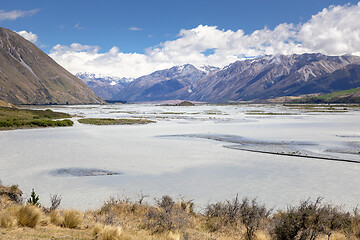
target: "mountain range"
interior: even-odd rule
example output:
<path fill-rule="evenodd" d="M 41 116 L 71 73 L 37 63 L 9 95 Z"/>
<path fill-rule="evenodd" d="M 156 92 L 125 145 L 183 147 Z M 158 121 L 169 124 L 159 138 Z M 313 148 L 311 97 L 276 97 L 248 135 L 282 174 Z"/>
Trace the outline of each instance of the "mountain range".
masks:
<path fill-rule="evenodd" d="M 360 87 L 360 57 L 348 55 L 338 56 L 328 56 L 318 53 L 311 53 L 287 55 L 267 56 L 235 62 L 221 69 L 209 66 L 198 67 L 188 64 L 154 72 L 148 75 L 133 79 L 107 77 L 86 73 L 78 73 L 76 77 L 63 68 L 32 43 L 8 29 L 0 28 L 0 100 L 13 104 L 71 104 L 104 103 L 102 98 L 114 101 L 143 102 L 171 100 L 183 100 L 215 103 L 219 102 L 240 101 L 263 101 L 290 96 L 315 95 L 325 94 Z M 351 99 L 353 95 L 358 100 L 357 94 L 346 96 Z"/>
<path fill-rule="evenodd" d="M 252 60 L 238 61 L 221 70 L 214 73 L 196 82 L 196 86 L 193 90 L 191 94 L 187 95 L 185 99 L 210 102 L 243 101 L 249 101 L 271 99 L 286 96 L 297 96 L 307 94 L 322 94 L 356 87 L 360 86 L 360 78 L 345 77 L 352 67 L 360 64 L 360 57 L 347 55 L 341 56 L 328 56 L 321 54 L 293 54 L 295 55 L 265 56 Z"/>
<path fill-rule="evenodd" d="M 59 65 L 46 54 L 32 43 L 28 41 L 13 31 L 0 27 L 0 100 L 15 104 L 70 104 L 101 103 L 105 102 L 92 91 L 80 80 Z"/>
<path fill-rule="evenodd" d="M 113 98 L 113 100 L 124 100 L 132 102 L 136 102 L 141 101 L 143 102 L 150 101 L 167 100 L 176 99 L 177 95 L 175 94 L 178 90 L 185 89 L 185 91 L 191 92 L 190 86 L 194 84 L 197 81 L 204 78 L 209 72 L 213 71 L 218 68 L 211 67 L 197 68 L 190 64 L 187 64 L 182 66 L 176 66 L 169 69 L 157 71 L 149 75 L 144 76 L 136 79 L 130 83 L 116 95 Z"/>
<path fill-rule="evenodd" d="M 207 102 L 252 101 L 261 101 L 288 96 L 298 96 L 310 94 L 324 94 L 353 88 L 360 87 L 360 57 L 348 55 L 338 56 L 327 56 L 319 53 L 313 54 L 306 53 L 289 55 L 267 56 L 235 62 L 221 69 L 213 67 L 199 68 L 189 64 L 158 71 L 131 81 L 127 81 L 117 89 L 117 93 L 108 95 L 113 100 L 124 100 L 130 102 L 138 102 L 159 101 L 179 99 L 184 100 Z M 113 88 L 107 85 L 106 89 Z M 96 89 L 89 84 L 94 90 Z"/>
<path fill-rule="evenodd" d="M 95 93 L 100 97 L 104 99 L 112 99 L 114 95 L 115 96 L 119 94 L 121 90 L 125 88 L 133 79 L 131 78 L 123 78 L 113 77 L 98 75 L 91 73 L 84 73 L 80 72 L 74 75 L 80 79 Z"/>

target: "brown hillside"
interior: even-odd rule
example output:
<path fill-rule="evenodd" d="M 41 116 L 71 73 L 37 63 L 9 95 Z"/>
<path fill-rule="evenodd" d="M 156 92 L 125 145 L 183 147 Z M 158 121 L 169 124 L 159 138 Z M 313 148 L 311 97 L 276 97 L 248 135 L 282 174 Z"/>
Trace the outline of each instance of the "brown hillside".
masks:
<path fill-rule="evenodd" d="M 97 96 L 79 79 L 74 76 L 54 61 L 45 53 L 33 44 L 14 32 L 0 27 L 0 99 L 15 104 L 47 104 L 51 103 L 62 104 L 74 104 L 101 103 L 104 101 Z"/>

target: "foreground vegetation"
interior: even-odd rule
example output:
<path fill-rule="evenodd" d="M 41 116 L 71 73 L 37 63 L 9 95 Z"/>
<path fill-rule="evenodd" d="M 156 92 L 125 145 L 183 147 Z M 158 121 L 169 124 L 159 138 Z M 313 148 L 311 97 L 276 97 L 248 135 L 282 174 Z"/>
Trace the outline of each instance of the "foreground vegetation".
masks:
<path fill-rule="evenodd" d="M 306 239 L 310 240 L 321 239 L 360 239 L 360 215 L 357 209 L 352 212 L 344 211 L 341 207 L 324 203 L 320 198 L 315 201 L 306 200 L 301 202 L 298 206 L 290 206 L 285 210 L 275 211 L 267 208 L 255 199 L 244 198 L 240 200 L 237 195 L 234 199 L 208 205 L 202 213 L 194 212 L 194 202 L 182 199 L 175 201 L 167 195 L 155 200 L 153 205 L 144 203 L 145 195 L 141 195 L 137 201 L 132 201 L 128 199 L 112 198 L 106 201 L 100 209 L 82 212 L 75 210 L 58 210 L 62 197 L 55 195 L 51 197 L 51 207 L 46 207 L 41 205 L 39 197 L 33 190 L 26 204 L 22 203 L 21 192 L 16 185 L 10 187 L 0 186 L 0 229 L 1 239 L 95 239 L 103 240 L 128 239 L 172 239 L 176 240 L 195 239 L 221 239 L 225 240 L 236 239 L 258 240 L 273 239 L 287 240 L 294 239 Z"/>
<path fill-rule="evenodd" d="M 102 118 L 85 118 L 83 119 L 79 119 L 78 122 L 83 124 L 102 125 L 125 125 L 144 124 L 152 123 L 156 122 L 151 120 L 145 119 L 120 119 Z"/>
<path fill-rule="evenodd" d="M 71 116 L 65 113 L 55 112 L 49 109 L 43 110 L 37 110 L 23 109 L 4 107 L 0 107 L 0 130 L 16 129 L 21 128 L 45 127 L 68 126 L 72 126 L 73 122 L 69 119 L 59 120 L 54 120 L 57 119 L 70 118 Z"/>

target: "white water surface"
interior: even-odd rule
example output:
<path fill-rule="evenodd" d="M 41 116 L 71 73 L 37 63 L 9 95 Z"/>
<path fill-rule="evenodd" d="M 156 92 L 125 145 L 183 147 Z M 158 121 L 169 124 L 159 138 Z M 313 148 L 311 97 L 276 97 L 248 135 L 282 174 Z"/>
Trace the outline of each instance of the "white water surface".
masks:
<path fill-rule="evenodd" d="M 0 179 L 5 185 L 18 184 L 23 191 L 25 198 L 29 197 L 32 187 L 40 197 L 41 203 L 49 205 L 50 194 L 58 194 L 62 196 L 62 207 L 72 207 L 80 209 L 98 208 L 108 197 L 120 195 L 136 201 L 140 193 L 149 195 L 148 201 L 166 194 L 176 198 L 193 199 L 200 210 L 207 204 L 232 198 L 237 194 L 241 197 L 257 197 L 259 201 L 271 207 L 284 208 L 289 204 L 298 204 L 301 199 L 324 197 L 326 202 L 344 205 L 350 209 L 360 203 L 360 164 L 355 163 L 252 152 L 225 147 L 239 144 L 231 141 L 234 137 L 251 141 L 244 147 L 259 149 L 287 148 L 287 143 L 293 143 L 296 150 L 317 156 L 323 156 L 360 162 L 360 113 L 358 108 L 347 107 L 348 112 L 309 112 L 280 105 L 228 105 L 224 106 L 208 105 L 190 107 L 160 106 L 148 104 L 123 104 L 125 105 L 47 106 L 53 110 L 65 112 L 78 116 L 73 119 L 75 123 L 74 127 L 0 131 Z M 76 121 L 80 116 L 85 117 L 118 118 L 145 118 L 155 120 L 156 123 L 144 125 L 96 126 L 81 124 Z M 55 175 L 51 173 L 62 168 L 93 168 L 121 173 L 118 175 L 84 176 Z M 292 115 L 249 115 L 248 113 L 287 113 Z M 228 136 L 230 141 L 205 139 L 209 137 Z M 285 143 L 282 147 L 276 145 L 266 146 L 267 142 L 272 143 Z"/>

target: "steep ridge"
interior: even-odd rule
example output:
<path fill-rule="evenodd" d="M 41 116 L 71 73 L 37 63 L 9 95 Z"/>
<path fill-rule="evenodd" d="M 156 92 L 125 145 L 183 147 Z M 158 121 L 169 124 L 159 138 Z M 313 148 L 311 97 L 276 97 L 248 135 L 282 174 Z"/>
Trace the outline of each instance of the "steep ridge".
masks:
<path fill-rule="evenodd" d="M 270 99 L 285 96 L 295 96 L 303 94 L 320 93 L 327 93 L 353 87 L 360 87 L 360 79 L 348 78 L 338 78 L 334 82 L 322 77 L 345 67 L 351 64 L 360 64 L 360 57 L 347 55 L 341 56 L 328 56 L 321 54 L 293 54 L 295 55 L 265 56 L 250 60 L 238 61 L 228 66 L 223 69 L 195 82 L 196 86 L 185 99 L 210 102 L 243 101 Z"/>
<path fill-rule="evenodd" d="M 9 29 L 0 28 L 0 99 L 15 104 L 76 104 L 99 103 L 103 103 L 103 100 L 97 96 L 79 79 L 74 76 L 63 68 L 37 47 L 33 44 Z"/>

